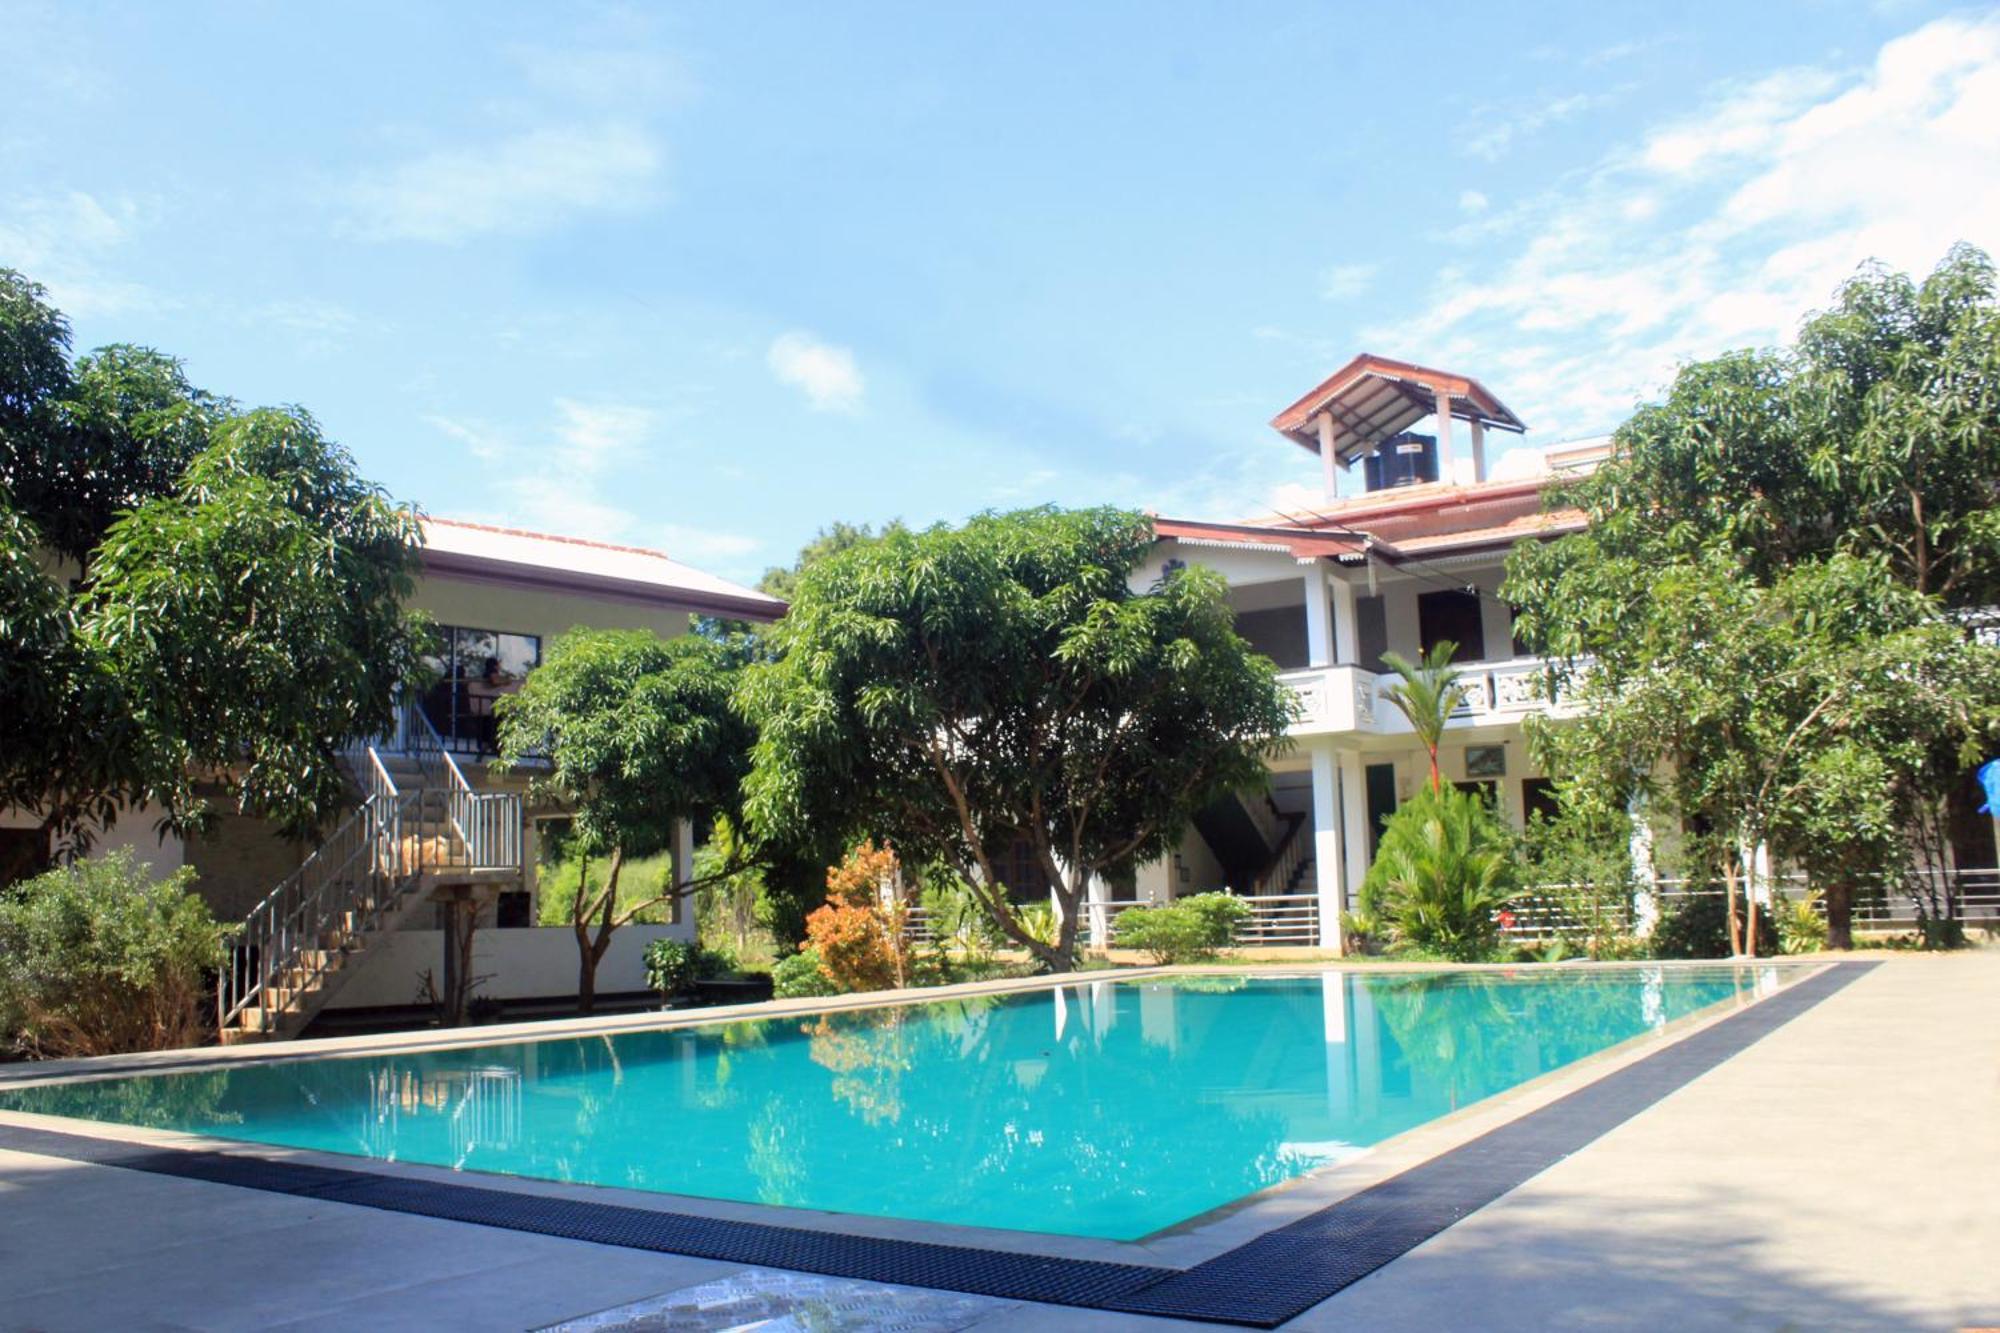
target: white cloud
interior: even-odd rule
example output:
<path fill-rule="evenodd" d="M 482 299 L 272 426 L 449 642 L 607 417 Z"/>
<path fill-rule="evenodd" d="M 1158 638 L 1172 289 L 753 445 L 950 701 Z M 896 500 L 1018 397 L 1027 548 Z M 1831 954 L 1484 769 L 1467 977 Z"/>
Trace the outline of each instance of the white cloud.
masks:
<path fill-rule="evenodd" d="M 1574 117 L 1602 100 L 1594 95 L 1578 93 L 1549 99 L 1509 114 L 1486 109 L 1478 114 L 1476 126 L 1469 131 L 1463 146 L 1470 155 L 1492 162 L 1504 156 L 1516 140 Z"/>
<path fill-rule="evenodd" d="M 1390 328 L 1367 331 L 1367 342 L 1477 374 L 1547 436 L 1607 429 L 1667 383 L 1678 361 L 1789 340 L 1803 314 L 1828 303 L 1840 283 L 1871 258 L 1914 273 L 1927 272 L 1958 239 L 2000 252 L 2000 20 L 1944 19 L 1887 44 L 1865 70 L 1786 70 L 1754 83 L 1718 90 L 1701 112 L 1658 128 L 1554 192 L 1508 210 L 1518 249 L 1470 277 L 1440 278 L 1431 306 Z"/>
<path fill-rule="evenodd" d="M 726 562 L 737 561 L 762 549 L 763 541 L 749 535 L 670 523 L 660 530 L 664 550 L 672 557 L 699 565 L 711 561 Z"/>
<path fill-rule="evenodd" d="M 651 135 L 633 123 L 609 122 L 590 126 L 537 129 L 480 145 L 441 149 L 385 169 L 365 173 L 342 191 L 352 231 L 365 239 L 458 243 L 484 234 L 531 234 L 549 230 L 585 213 L 630 211 L 652 201 L 664 154 Z"/>
<path fill-rule="evenodd" d="M 1482 213 L 1489 207 L 1490 201 L 1487 195 L 1480 191 L 1468 188 L 1459 195 L 1458 205 L 1461 211 L 1470 214 Z"/>
<path fill-rule="evenodd" d="M 555 401 L 559 424 L 555 432 L 561 444 L 557 454 L 568 470 L 593 477 L 602 472 L 606 464 L 638 450 L 651 435 L 657 416 L 651 409 L 620 403 L 587 403 L 561 397 Z"/>
<path fill-rule="evenodd" d="M 852 412 L 860 407 L 866 387 L 851 349 L 825 342 L 806 332 L 791 330 L 773 341 L 766 356 L 770 370 L 780 382 L 803 391 L 814 410 Z"/>
<path fill-rule="evenodd" d="M 1348 300 L 1359 295 L 1369 287 L 1378 268 L 1377 264 L 1364 262 L 1332 266 L 1321 274 L 1320 289 L 1322 298 L 1331 301 Z"/>
<path fill-rule="evenodd" d="M 0 206 L 0 262 L 45 286 L 54 305 L 73 318 L 107 315 L 163 305 L 162 299 L 145 286 L 114 277 L 107 270 L 107 260 L 127 242 L 149 211 L 131 198 L 101 199 L 84 191 L 73 191 L 22 196 Z"/>
<path fill-rule="evenodd" d="M 552 418 L 533 443 L 523 443 L 509 432 L 480 421 L 430 414 L 423 421 L 463 446 L 489 476 L 502 508 L 490 521 L 556 534 L 614 541 L 631 541 L 642 530 L 639 515 L 604 494 L 611 469 L 641 452 L 654 433 L 658 415 L 650 408 L 614 402 L 558 398 L 552 404 Z"/>

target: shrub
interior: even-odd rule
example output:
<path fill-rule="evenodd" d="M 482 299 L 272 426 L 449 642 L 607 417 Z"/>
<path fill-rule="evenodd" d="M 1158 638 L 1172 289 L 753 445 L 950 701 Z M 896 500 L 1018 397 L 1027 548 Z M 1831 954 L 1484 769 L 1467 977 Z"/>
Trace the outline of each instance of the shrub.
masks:
<path fill-rule="evenodd" d="M 1706 893 L 1683 897 L 1661 916 L 1649 939 L 1653 957 L 1664 959 L 1717 959 L 1731 957 L 1727 920 L 1727 904 L 1720 893 Z M 1779 935 L 1768 908 L 1758 905 L 1757 949 L 1759 956 L 1772 956 L 1779 950 Z"/>
<path fill-rule="evenodd" d="M 644 953 L 644 965 L 647 984 L 665 998 L 691 991 L 699 977 L 701 949 L 697 943 L 671 938 L 659 938 L 648 944 Z"/>
<path fill-rule="evenodd" d="M 893 849 L 864 841 L 838 866 L 830 868 L 827 875 L 828 901 L 806 917 L 807 942 L 820 960 L 823 971 L 839 992 L 899 988 L 908 980 L 909 960 L 904 931 L 905 909 L 899 898 L 885 902 L 884 887 L 900 874 Z"/>
<path fill-rule="evenodd" d="M 1829 924 L 1819 909 L 1821 893 L 1814 889 L 1798 899 L 1781 899 L 1775 914 L 1780 951 L 1789 955 L 1819 952 L 1826 948 L 1829 936 Z"/>
<path fill-rule="evenodd" d="M 1384 829 L 1376 858 L 1362 886 L 1363 914 L 1379 919 L 1399 947 L 1456 961 L 1477 961 L 1494 956 L 1500 931 L 1494 916 L 1517 894 L 1518 882 L 1512 837 L 1485 800 L 1452 787 L 1426 788 L 1396 810 Z"/>
<path fill-rule="evenodd" d="M 1121 946 L 1146 952 L 1159 964 L 1185 963 L 1211 959 L 1233 940 L 1235 932 L 1251 915 L 1251 907 L 1240 899 L 1224 893 L 1204 893 L 1162 905 L 1128 908 L 1117 917 L 1117 939 Z"/>
<path fill-rule="evenodd" d="M 217 924 L 207 904 L 189 890 L 195 873 L 184 868 L 158 880 L 126 850 L 59 868 L 17 885 L 0 898 L 0 1033 L 28 1054 L 59 1057 L 167 1049 L 203 1043 L 210 1034 L 211 976 L 222 965 L 228 927 Z"/>
<path fill-rule="evenodd" d="M 819 954 L 810 948 L 805 948 L 778 961 L 772 969 L 773 998 L 782 999 L 836 995 L 840 991 L 825 974 Z"/>
<path fill-rule="evenodd" d="M 700 981 L 728 976 L 737 969 L 736 955 L 725 946 L 712 948 L 696 942 L 662 937 L 651 942 L 645 950 L 644 961 L 647 984 L 664 998 L 692 992 Z"/>

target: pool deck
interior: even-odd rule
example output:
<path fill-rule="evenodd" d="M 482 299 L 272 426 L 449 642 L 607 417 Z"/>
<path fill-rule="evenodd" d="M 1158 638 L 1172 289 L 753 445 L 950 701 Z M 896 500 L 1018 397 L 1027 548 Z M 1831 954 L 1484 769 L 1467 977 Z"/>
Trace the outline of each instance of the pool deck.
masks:
<path fill-rule="evenodd" d="M 1948 1328 L 2000 1324 L 2000 962 L 1990 950 L 1952 957 L 1892 957 L 1742 1051 L 1295 1320 L 1289 1327 L 1551 1328 Z M 712 1311 L 760 1284 L 780 1283 L 775 1310 L 815 1292 L 851 1319 L 828 1327 L 869 1328 L 870 1308 L 937 1329 L 1213 1327 L 1067 1308 L 909 1292 L 747 1271 L 741 1263 L 686 1258 L 0 1150 L 0 1328 L 532 1328 L 694 1288 Z M 1580 1066 L 1383 1152 L 1375 1173 L 1407 1165 L 1484 1128 L 1519 1117 L 1619 1066 L 1616 1058 Z M 647 1327 L 713 1327 L 660 1313 Z"/>

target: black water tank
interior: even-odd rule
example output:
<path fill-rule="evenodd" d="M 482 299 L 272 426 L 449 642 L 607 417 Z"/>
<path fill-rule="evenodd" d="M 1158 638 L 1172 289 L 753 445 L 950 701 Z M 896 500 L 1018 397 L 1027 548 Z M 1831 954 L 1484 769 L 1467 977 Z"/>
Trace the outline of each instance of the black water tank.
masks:
<path fill-rule="evenodd" d="M 1365 488 L 1370 492 L 1406 487 L 1438 480 L 1438 461 L 1435 437 L 1405 432 L 1382 442 L 1375 453 L 1368 455 L 1364 461 Z"/>

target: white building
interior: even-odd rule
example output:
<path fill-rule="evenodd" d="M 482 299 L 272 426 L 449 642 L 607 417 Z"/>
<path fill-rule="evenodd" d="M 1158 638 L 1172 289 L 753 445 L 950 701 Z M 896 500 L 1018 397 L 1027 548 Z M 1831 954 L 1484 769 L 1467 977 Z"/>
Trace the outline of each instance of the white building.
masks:
<path fill-rule="evenodd" d="M 1516 648 L 1511 607 L 1499 596 L 1506 555 L 1517 542 L 1548 540 L 1584 525 L 1580 511 L 1546 512 L 1542 493 L 1555 479 L 1591 470 L 1609 453 L 1606 439 L 1510 453 L 1505 470 L 1490 469 L 1488 431 L 1523 432 L 1526 427 L 1495 395 L 1471 377 L 1362 354 L 1287 408 L 1271 423 L 1286 439 L 1317 457 L 1322 501 L 1311 509 L 1238 523 L 1157 518 L 1158 545 L 1132 581 L 1143 587 L 1177 564 L 1212 568 L 1228 579 L 1240 634 L 1277 663 L 1299 703 L 1290 752 L 1273 763 L 1271 792 L 1219 802 L 1204 812 L 1175 855 L 1141 869 L 1133 886 L 1104 885 L 1089 924 L 1099 940 L 1120 902 L 1154 901 L 1223 887 L 1253 900 L 1257 919 L 1245 942 L 1340 947 L 1338 913 L 1353 907 L 1382 823 L 1428 776 L 1428 760 L 1402 714 L 1384 698 L 1383 652 L 1392 650 L 1413 662 L 1439 642 L 1452 641 L 1470 698 L 1450 721 L 1439 759 L 1444 780 L 1486 790 L 1506 819 L 1519 828 L 1534 809 L 1552 809 L 1550 784 L 1526 752 L 1523 719 L 1563 703 L 1546 703 L 1546 665 Z M 1971 894 L 1994 895 L 1994 821 L 1983 816 L 1963 821 L 1953 853 Z M 1363 484 L 1339 484 L 1359 464 Z"/>
<path fill-rule="evenodd" d="M 523 776 L 492 773 L 494 701 L 517 688 L 554 638 L 572 628 L 645 629 L 668 639 L 686 633 L 697 613 L 764 623 L 783 615 L 784 603 L 649 550 L 440 519 L 426 519 L 421 569 L 411 604 L 433 616 L 443 636 L 434 687 L 403 704 L 394 733 L 345 757 L 357 803 L 317 846 L 286 840 L 263 820 L 224 813 L 204 832 L 183 837 L 159 832 L 157 811 L 129 811 L 95 841 L 97 851 L 126 847 L 161 871 L 192 866 L 198 890 L 222 920 L 244 923 L 222 998 L 225 1038 L 296 1033 L 324 1010 L 408 1007 L 417 1001 L 426 977 L 439 989 L 456 964 L 445 944 L 456 901 L 474 913 L 472 969 L 481 996 L 514 1001 L 575 997 L 578 947 L 568 927 L 538 927 L 538 830 L 559 812 L 526 807 Z M 691 909 L 669 924 L 625 928 L 598 969 L 600 995 L 643 990 L 643 947 L 660 936 L 693 937 Z M 19 811 L 0 811 L 0 863 L 47 858 L 36 821 Z M 676 850 L 676 874 L 691 861 L 692 833 L 684 829 Z"/>

